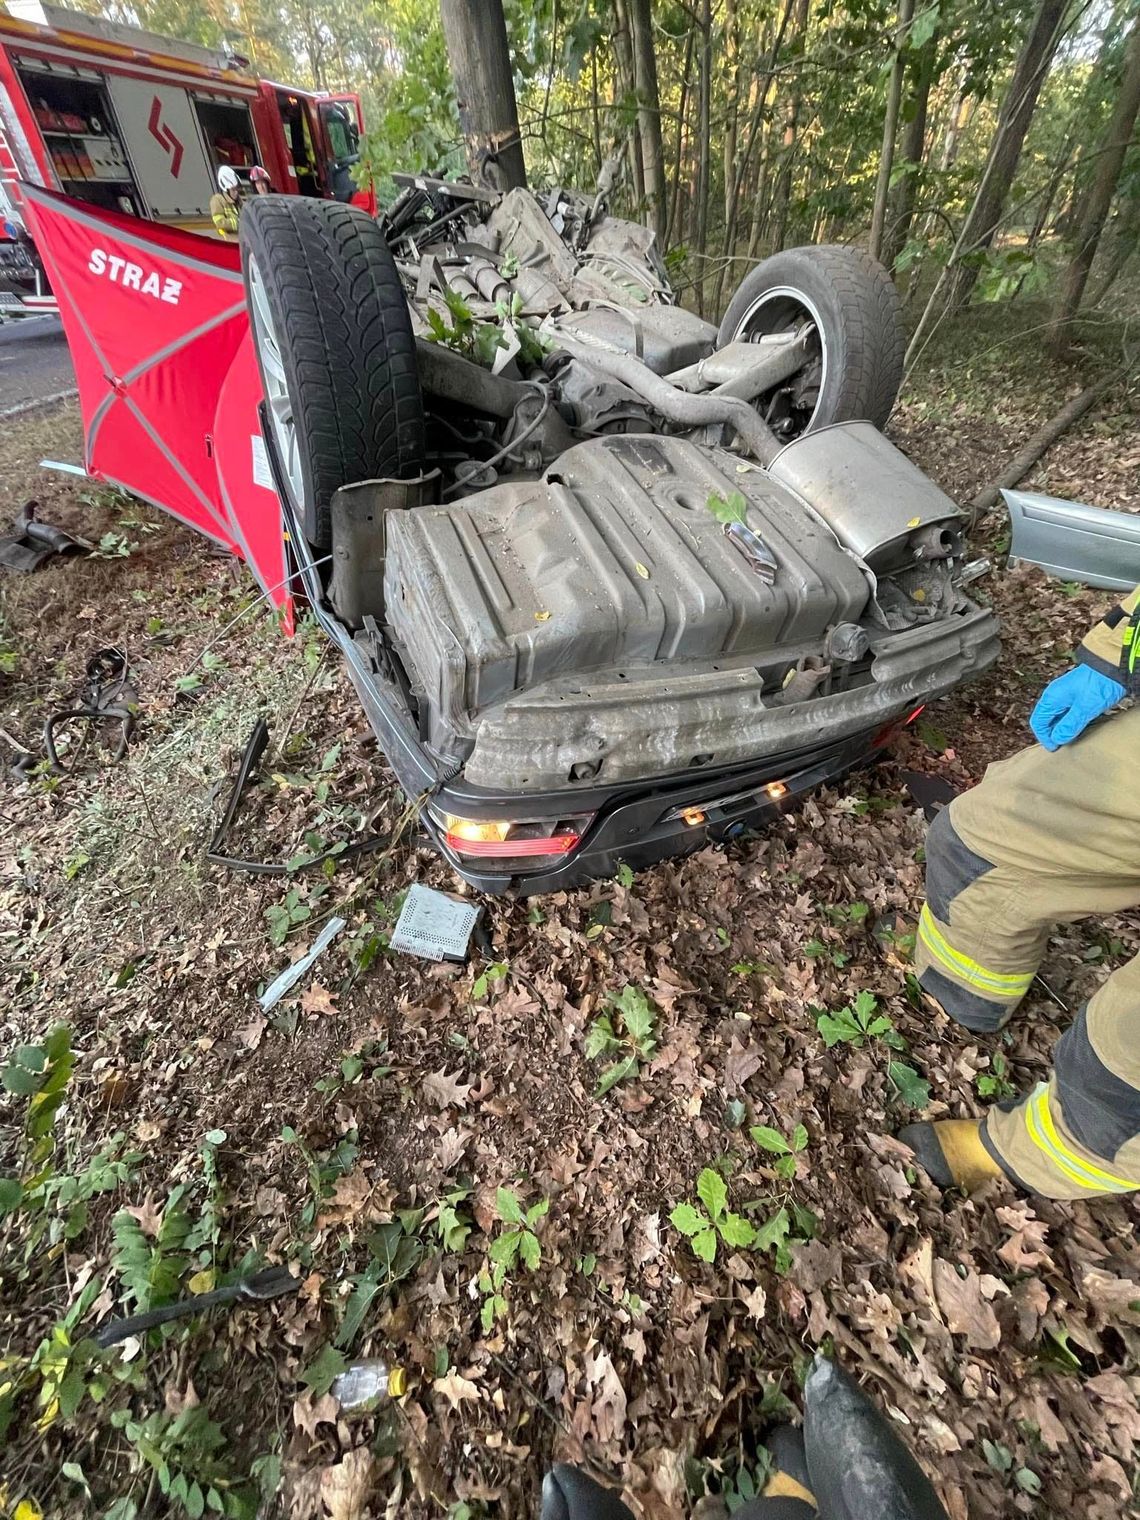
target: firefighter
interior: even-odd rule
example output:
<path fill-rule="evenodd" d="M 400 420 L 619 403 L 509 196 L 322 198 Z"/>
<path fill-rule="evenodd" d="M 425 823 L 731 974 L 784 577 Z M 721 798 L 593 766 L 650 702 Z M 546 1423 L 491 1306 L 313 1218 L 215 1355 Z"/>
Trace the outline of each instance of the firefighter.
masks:
<path fill-rule="evenodd" d="M 221 237 L 237 237 L 241 197 L 240 181 L 235 169 L 229 165 L 222 165 L 217 174 L 218 190 L 210 199 L 209 209 L 215 227 Z"/>
<path fill-rule="evenodd" d="M 1108 716 L 1124 697 L 1140 693 L 1140 593 L 1138 587 L 1085 636 L 1074 666 L 1044 689 L 1029 722 L 1038 744 L 988 768 L 983 781 L 937 815 L 927 835 L 926 899 L 917 930 L 916 969 L 924 992 L 966 1028 L 986 1035 L 1001 1030 L 1030 989 L 1053 923 L 1124 910 L 1140 905 L 1140 790 L 1134 785 L 1140 742 L 1140 705 Z M 908 1126 L 900 1134 L 938 1185 L 973 1187 L 986 1178 L 1004 1175 L 1026 1191 L 1060 1200 L 1124 1194 L 1140 1188 L 1140 956 L 1113 972 L 1075 1018 L 1054 1049 L 1050 1079 L 1015 1100 L 998 1104 L 981 1120 L 942 1120 Z"/>
<path fill-rule="evenodd" d="M 261 165 L 254 165 L 250 171 L 250 182 L 254 189 L 256 194 L 261 195 L 274 193 L 275 188 L 267 171 Z"/>

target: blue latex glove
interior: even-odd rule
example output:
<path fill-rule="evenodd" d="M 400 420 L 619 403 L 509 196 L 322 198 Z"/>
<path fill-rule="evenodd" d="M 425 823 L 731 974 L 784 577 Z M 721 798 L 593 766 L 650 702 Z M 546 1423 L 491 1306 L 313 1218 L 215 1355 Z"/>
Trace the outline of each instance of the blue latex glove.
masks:
<path fill-rule="evenodd" d="M 1041 695 L 1030 717 L 1030 726 L 1036 738 L 1046 750 L 1054 751 L 1076 739 L 1092 721 L 1107 712 L 1125 697 L 1127 691 L 1122 684 L 1083 664 L 1079 664 L 1051 682 Z"/>

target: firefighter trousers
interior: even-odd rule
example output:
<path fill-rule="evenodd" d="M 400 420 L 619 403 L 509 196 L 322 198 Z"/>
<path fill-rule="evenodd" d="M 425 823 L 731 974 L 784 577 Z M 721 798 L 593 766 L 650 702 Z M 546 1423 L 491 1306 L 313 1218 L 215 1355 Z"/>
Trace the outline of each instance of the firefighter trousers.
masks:
<path fill-rule="evenodd" d="M 916 968 L 920 984 L 950 1015 L 975 1032 L 1000 1030 L 1029 990 L 1053 924 L 1092 915 L 1118 912 L 1140 904 L 1140 706 L 1095 723 L 1077 740 L 1052 754 L 1036 745 L 989 767 L 982 782 L 939 813 L 929 829 L 926 848 L 926 896 L 917 931 Z M 1140 961 L 1139 956 L 1112 973 L 1057 1042 L 1050 1079 L 1027 1095 L 991 1109 L 981 1127 L 982 1141 L 1003 1170 L 1028 1191 L 1063 1200 L 1124 1193 L 1140 1188 Z"/>

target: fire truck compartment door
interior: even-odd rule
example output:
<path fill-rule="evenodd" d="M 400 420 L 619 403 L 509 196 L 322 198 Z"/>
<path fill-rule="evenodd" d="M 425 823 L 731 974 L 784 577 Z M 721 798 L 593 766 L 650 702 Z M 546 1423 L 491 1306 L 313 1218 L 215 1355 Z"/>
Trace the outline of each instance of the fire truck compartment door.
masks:
<path fill-rule="evenodd" d="M 110 74 L 106 82 L 138 184 L 154 218 L 206 216 L 214 189 L 213 176 L 188 92 L 184 87 L 154 83 Z"/>

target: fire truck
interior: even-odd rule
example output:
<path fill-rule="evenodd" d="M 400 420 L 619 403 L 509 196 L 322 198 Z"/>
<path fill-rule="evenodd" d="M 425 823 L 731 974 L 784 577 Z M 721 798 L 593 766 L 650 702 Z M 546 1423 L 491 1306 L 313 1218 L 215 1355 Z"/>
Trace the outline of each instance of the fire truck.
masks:
<path fill-rule="evenodd" d="M 91 204 L 214 236 L 209 207 L 220 167 L 231 164 L 244 182 L 255 165 L 265 168 L 275 191 L 354 201 L 374 210 L 372 193 L 359 191 L 352 178 L 363 127 L 359 95 L 315 93 L 253 77 L 247 58 L 72 11 L 41 0 L 8 0 L 7 15 L 0 11 L 0 318 L 57 309 L 22 216 L 19 180 L 46 186 Z"/>

